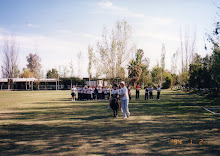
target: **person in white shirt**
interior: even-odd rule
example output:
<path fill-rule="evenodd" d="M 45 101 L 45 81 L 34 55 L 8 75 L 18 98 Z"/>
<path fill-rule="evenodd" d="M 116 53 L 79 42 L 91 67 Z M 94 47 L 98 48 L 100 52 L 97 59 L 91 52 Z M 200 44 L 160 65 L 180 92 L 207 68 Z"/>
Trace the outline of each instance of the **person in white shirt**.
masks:
<path fill-rule="evenodd" d="M 92 100 L 96 99 L 95 98 L 95 86 L 92 86 Z"/>
<path fill-rule="evenodd" d="M 83 88 L 82 94 L 83 100 L 87 100 L 87 86 L 86 84 Z"/>
<path fill-rule="evenodd" d="M 78 96 L 78 100 L 81 100 L 81 92 L 82 88 L 80 87 L 77 88 Z"/>
<path fill-rule="evenodd" d="M 157 100 L 160 100 L 160 91 L 161 93 L 160 85 L 158 85 L 157 90 Z"/>
<path fill-rule="evenodd" d="M 90 85 L 87 90 L 87 94 L 88 98 L 86 99 L 91 100 L 93 99 L 91 98 L 92 96 L 92 91 L 93 91 Z"/>
<path fill-rule="evenodd" d="M 148 92 L 148 87 L 145 87 L 145 101 L 147 99 L 148 101 L 148 94 L 149 90 Z"/>
<path fill-rule="evenodd" d="M 109 101 L 109 106 L 106 108 L 109 109 L 110 108 L 110 104 L 111 100 L 115 98 L 118 99 L 119 95 L 119 90 L 117 88 L 117 84 L 115 84 L 114 83 L 113 88 L 111 92 L 111 99 Z"/>
<path fill-rule="evenodd" d="M 105 93 L 104 95 L 105 89 L 105 87 L 102 87 L 102 92 L 101 99 L 103 99 L 104 101 L 105 97 Z"/>
<path fill-rule="evenodd" d="M 72 101 L 75 101 L 76 94 L 76 90 L 77 90 L 75 86 L 73 85 L 71 89 Z"/>
<path fill-rule="evenodd" d="M 103 90 L 104 92 L 104 101 L 107 97 L 107 86 L 105 86 Z"/>
<path fill-rule="evenodd" d="M 111 98 L 118 98 L 119 96 L 119 90 L 117 88 L 117 84 L 114 84 L 113 88 L 111 92 Z"/>
<path fill-rule="evenodd" d="M 85 99 L 84 98 L 84 91 L 82 86 L 81 88 L 81 100 Z"/>
<path fill-rule="evenodd" d="M 149 98 L 150 100 L 153 99 L 153 89 L 152 84 L 149 89 L 148 87 L 149 94 Z"/>
<path fill-rule="evenodd" d="M 98 88 L 98 99 L 101 100 L 102 98 L 102 87 L 100 85 Z"/>
<path fill-rule="evenodd" d="M 98 99 L 98 90 L 96 86 L 94 89 L 94 94 L 93 99 L 96 100 Z"/>
<path fill-rule="evenodd" d="M 107 98 L 110 99 L 110 94 L 111 90 L 110 87 L 107 87 Z"/>
<path fill-rule="evenodd" d="M 131 100 L 131 88 L 129 84 L 127 87 L 128 90 L 129 100 Z"/>
<path fill-rule="evenodd" d="M 131 117 L 130 116 L 130 114 L 128 106 L 129 102 L 129 97 L 127 87 L 126 89 L 125 84 L 123 80 L 120 84 L 121 87 L 120 92 L 120 99 L 122 103 L 123 115 L 123 119 Z"/>

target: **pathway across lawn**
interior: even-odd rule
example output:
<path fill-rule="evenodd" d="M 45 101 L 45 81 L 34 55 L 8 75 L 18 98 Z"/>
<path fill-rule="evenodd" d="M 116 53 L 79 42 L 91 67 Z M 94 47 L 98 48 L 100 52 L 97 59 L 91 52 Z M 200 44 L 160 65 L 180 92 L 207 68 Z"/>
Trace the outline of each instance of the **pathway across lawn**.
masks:
<path fill-rule="evenodd" d="M 0 91 L 0 155 L 70 155 L 145 155 L 218 155 L 220 150 L 220 115 L 214 115 L 202 108 L 220 107 L 214 100 L 209 100 L 205 99 L 200 96 L 186 93 L 181 91 L 162 90 L 161 101 L 144 101 L 143 90 L 139 100 L 132 99 L 129 104 L 131 115 L 129 119 L 122 120 L 122 113 L 120 113 L 119 118 L 112 118 L 113 114 L 111 110 L 107 110 L 108 101 L 80 101 L 72 102 L 70 96 L 70 91 L 38 91 L 28 92 Z"/>

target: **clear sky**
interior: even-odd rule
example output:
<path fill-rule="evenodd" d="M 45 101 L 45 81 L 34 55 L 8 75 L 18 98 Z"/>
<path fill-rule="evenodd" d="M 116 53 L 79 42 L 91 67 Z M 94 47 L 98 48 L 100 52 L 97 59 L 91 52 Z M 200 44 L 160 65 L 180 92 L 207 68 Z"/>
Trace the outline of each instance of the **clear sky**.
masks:
<path fill-rule="evenodd" d="M 214 29 L 213 25 L 216 19 L 216 15 L 217 9 L 215 5 L 220 6 L 219 0 L 0 0 L 0 66 L 2 63 L 2 40 L 5 33 L 14 35 L 19 46 L 19 66 L 20 70 L 27 65 L 26 56 L 31 52 L 35 53 L 37 48 L 37 53 L 42 59 L 42 65 L 45 74 L 48 69 L 57 68 L 64 65 L 68 66 L 72 59 L 74 66 L 74 75 L 78 77 L 78 68 L 80 68 L 80 76 L 87 76 L 88 53 L 87 50 L 88 44 L 93 45 L 100 39 L 104 25 L 111 30 L 117 20 L 126 19 L 131 26 L 133 31 L 133 38 L 138 48 L 143 49 L 146 57 L 150 58 L 150 67 L 154 66 L 160 58 L 162 43 L 166 44 L 166 68 L 170 70 L 170 63 L 172 54 L 180 47 L 180 28 L 185 33 L 186 31 L 191 36 L 196 28 L 196 38 L 197 44 L 196 51 L 203 56 L 208 52 L 204 50 L 204 39 L 206 39 L 205 33 L 209 33 Z M 82 50 L 83 58 L 82 68 L 77 66 L 77 53 Z"/>

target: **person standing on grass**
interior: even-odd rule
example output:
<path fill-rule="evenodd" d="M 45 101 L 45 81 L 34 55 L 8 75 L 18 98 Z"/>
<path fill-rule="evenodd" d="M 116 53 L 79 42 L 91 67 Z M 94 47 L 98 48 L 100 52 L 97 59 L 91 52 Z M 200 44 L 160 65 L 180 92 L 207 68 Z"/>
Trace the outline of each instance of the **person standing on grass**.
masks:
<path fill-rule="evenodd" d="M 149 99 L 151 100 L 152 99 L 153 101 L 153 89 L 152 84 L 149 89 L 148 87 L 149 95 Z"/>
<path fill-rule="evenodd" d="M 94 92 L 94 99 L 97 100 L 98 98 L 98 91 L 97 87 L 95 87 Z"/>
<path fill-rule="evenodd" d="M 105 95 L 105 87 L 103 85 L 102 90 L 102 99 L 104 99 Z"/>
<path fill-rule="evenodd" d="M 84 85 L 83 92 L 82 94 L 83 100 L 87 100 L 87 85 Z"/>
<path fill-rule="evenodd" d="M 158 85 L 157 90 L 157 100 L 160 100 L 160 92 L 161 90 L 160 85 Z"/>
<path fill-rule="evenodd" d="M 128 106 L 129 102 L 129 97 L 127 87 L 126 89 L 125 84 L 123 80 L 120 84 L 121 87 L 120 92 L 120 99 L 122 103 L 123 115 L 123 119 L 128 118 L 129 118 L 130 114 Z"/>
<path fill-rule="evenodd" d="M 129 100 L 131 100 L 131 88 L 129 84 L 127 87 L 128 90 Z"/>
<path fill-rule="evenodd" d="M 104 91 L 104 95 L 103 99 L 105 100 L 107 96 L 107 86 L 105 86 L 103 90 Z"/>
<path fill-rule="evenodd" d="M 82 87 L 80 85 L 77 89 L 78 95 L 78 100 L 81 100 L 81 93 Z"/>
<path fill-rule="evenodd" d="M 139 99 L 140 87 L 139 83 L 137 83 L 136 88 L 136 99 Z"/>
<path fill-rule="evenodd" d="M 76 90 L 77 90 L 74 84 L 71 89 L 72 101 L 75 101 L 76 94 Z"/>
<path fill-rule="evenodd" d="M 87 96 L 88 101 L 89 100 L 92 100 L 92 91 L 93 91 L 91 86 L 88 86 L 87 93 L 88 98 Z"/>
<path fill-rule="evenodd" d="M 145 101 L 147 99 L 148 101 L 148 87 L 145 87 Z"/>
<path fill-rule="evenodd" d="M 98 99 L 101 100 L 102 98 L 102 89 L 100 85 L 98 88 Z"/>
<path fill-rule="evenodd" d="M 111 90 L 109 86 L 107 88 L 107 98 L 109 101 L 110 97 Z"/>
<path fill-rule="evenodd" d="M 95 98 L 95 86 L 92 86 L 92 100 L 96 99 Z"/>
<path fill-rule="evenodd" d="M 81 100 L 84 100 L 84 89 L 82 85 L 81 90 Z"/>

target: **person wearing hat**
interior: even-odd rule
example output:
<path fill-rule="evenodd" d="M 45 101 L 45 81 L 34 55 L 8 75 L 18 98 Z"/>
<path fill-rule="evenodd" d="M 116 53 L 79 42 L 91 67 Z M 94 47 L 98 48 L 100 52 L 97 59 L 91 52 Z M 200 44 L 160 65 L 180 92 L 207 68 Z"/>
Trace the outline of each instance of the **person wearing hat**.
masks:
<path fill-rule="evenodd" d="M 121 89 L 120 90 L 120 99 L 122 103 L 123 115 L 123 119 L 128 118 L 130 116 L 129 107 L 128 109 L 129 98 L 128 91 L 126 87 L 125 88 L 125 84 L 123 80 L 122 82 L 120 82 Z"/>

